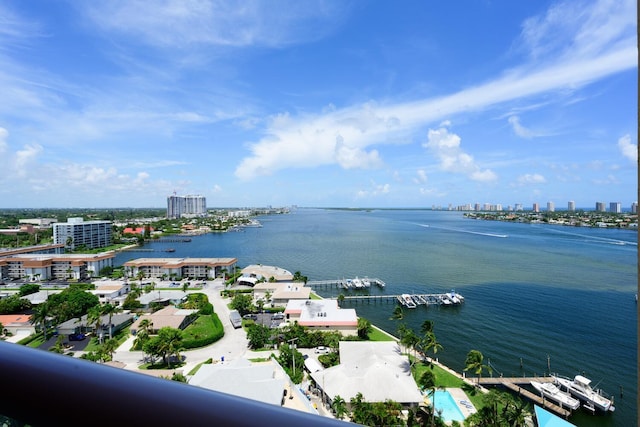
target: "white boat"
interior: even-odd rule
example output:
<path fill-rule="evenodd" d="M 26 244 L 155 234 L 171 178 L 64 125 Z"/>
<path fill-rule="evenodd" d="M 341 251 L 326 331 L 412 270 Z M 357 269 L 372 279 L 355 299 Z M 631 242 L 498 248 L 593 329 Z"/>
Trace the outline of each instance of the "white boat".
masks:
<path fill-rule="evenodd" d="M 451 292 L 447 294 L 446 293 L 447 298 L 454 304 L 460 304 L 461 301 L 458 299 L 454 291 Z"/>
<path fill-rule="evenodd" d="M 544 397 L 555 402 L 562 407 L 574 410 L 578 409 L 580 406 L 580 401 L 572 397 L 569 393 L 561 391 L 554 383 L 544 383 L 535 381 L 531 381 L 530 384 Z"/>
<path fill-rule="evenodd" d="M 409 294 L 403 294 L 402 293 L 401 298 L 405 307 L 410 308 L 416 308 L 417 306 Z"/>
<path fill-rule="evenodd" d="M 364 287 L 369 288 L 371 284 L 370 280 L 366 277 L 362 279 L 362 283 Z"/>
<path fill-rule="evenodd" d="M 592 388 L 590 384 L 591 380 L 581 375 L 576 375 L 573 380 L 557 376 L 553 377 L 555 383 L 575 397 L 586 403 L 585 408 L 592 408 L 606 412 L 615 410 L 612 399 L 610 399 L 604 396 L 602 390 Z"/>
<path fill-rule="evenodd" d="M 364 286 L 362 280 L 357 277 L 356 278 L 352 280 L 352 286 L 357 289 L 362 289 Z"/>

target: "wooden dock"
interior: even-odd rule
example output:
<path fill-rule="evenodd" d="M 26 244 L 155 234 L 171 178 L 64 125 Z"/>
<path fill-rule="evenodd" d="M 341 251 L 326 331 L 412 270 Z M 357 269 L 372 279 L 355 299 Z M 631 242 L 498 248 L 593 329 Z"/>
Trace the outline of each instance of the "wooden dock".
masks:
<path fill-rule="evenodd" d="M 544 408 L 566 419 L 571 414 L 571 410 L 564 408 L 549 400 L 528 390 L 521 387 L 523 385 L 529 385 L 531 381 L 544 382 L 553 382 L 553 377 L 548 377 L 491 377 L 487 378 L 481 378 L 478 383 L 483 386 L 500 386 L 508 389 Z M 478 380 L 473 380 L 471 381 L 475 382 Z"/>
<path fill-rule="evenodd" d="M 365 290 L 369 287 L 359 287 L 361 288 L 348 287 L 348 283 L 353 279 L 331 279 L 329 280 L 322 280 L 308 281 L 305 286 L 316 287 L 320 287 L 329 288 L 334 287 L 346 289 L 361 290 Z M 364 277 L 360 280 L 366 279 L 371 283 L 369 284 L 375 285 L 383 289 L 386 285 L 384 281 L 378 278 L 370 278 Z"/>
<path fill-rule="evenodd" d="M 373 303 L 399 303 L 406 307 L 401 295 L 383 294 L 385 295 L 344 295 L 342 298 L 346 301 L 356 303 L 360 302 Z M 451 303 L 447 298 L 446 294 L 410 294 L 410 297 L 415 301 L 421 301 L 420 303 L 416 303 L 416 308 L 422 305 L 426 307 L 432 305 L 456 306 L 461 304 L 465 300 L 461 299 L 458 303 Z"/>

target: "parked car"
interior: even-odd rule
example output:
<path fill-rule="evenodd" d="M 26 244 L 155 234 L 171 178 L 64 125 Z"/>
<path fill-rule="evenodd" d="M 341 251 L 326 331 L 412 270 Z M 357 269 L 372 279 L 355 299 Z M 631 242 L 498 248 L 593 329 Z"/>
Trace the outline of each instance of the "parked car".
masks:
<path fill-rule="evenodd" d="M 327 354 L 331 351 L 330 350 L 328 347 L 322 346 L 318 346 L 317 348 L 316 346 L 315 353 L 318 354 Z"/>
<path fill-rule="evenodd" d="M 248 320 L 257 320 L 257 315 L 255 314 L 245 314 L 243 317 L 243 319 Z"/>
<path fill-rule="evenodd" d="M 69 337 L 69 341 L 81 341 L 85 339 L 86 337 L 86 335 L 81 333 L 76 333 L 78 334 L 70 334 Z"/>
<path fill-rule="evenodd" d="M 277 313 L 272 316 L 273 321 L 274 320 L 283 320 L 285 318 L 284 314 L 280 313 Z"/>

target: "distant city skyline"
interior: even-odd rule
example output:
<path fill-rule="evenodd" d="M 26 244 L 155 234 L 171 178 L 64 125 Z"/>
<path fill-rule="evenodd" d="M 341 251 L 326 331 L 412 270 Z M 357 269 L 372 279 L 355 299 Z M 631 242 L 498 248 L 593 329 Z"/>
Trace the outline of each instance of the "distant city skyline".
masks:
<path fill-rule="evenodd" d="M 199 194 L 206 198 L 209 206 L 424 207 L 488 203 L 546 207 L 551 200 L 556 210 L 565 210 L 570 199 L 578 209 L 619 202 L 625 211 L 638 197 L 637 95 L 638 91 L 637 2 L 630 0 L 566 0 L 469 2 L 463 8 L 454 2 L 377 2 L 330 0 L 255 2 L 242 1 L 150 2 L 143 0 L 99 2 L 0 2 L 0 208 L 58 208 L 161 207 L 170 194 Z"/>

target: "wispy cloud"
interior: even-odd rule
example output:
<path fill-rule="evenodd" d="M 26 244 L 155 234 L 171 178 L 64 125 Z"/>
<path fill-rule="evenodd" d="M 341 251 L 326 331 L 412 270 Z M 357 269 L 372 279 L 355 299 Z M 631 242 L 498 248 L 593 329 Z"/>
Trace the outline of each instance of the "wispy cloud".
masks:
<path fill-rule="evenodd" d="M 519 176 L 517 180 L 518 184 L 523 185 L 537 184 L 541 184 L 546 183 L 546 180 L 544 176 L 540 174 L 535 173 L 533 174 L 527 174 Z"/>
<path fill-rule="evenodd" d="M 323 164 L 336 164 L 355 168 L 354 163 L 340 164 L 340 158 L 335 155 L 338 145 L 359 151 L 363 159 L 379 158 L 377 152 L 371 151 L 369 146 L 395 143 L 425 126 L 461 113 L 486 110 L 510 102 L 555 92 L 574 91 L 585 85 L 613 74 L 637 67 L 637 52 L 634 15 L 628 12 L 634 10 L 632 0 L 618 3 L 604 1 L 593 4 L 585 2 L 581 13 L 588 15 L 588 19 L 573 19 L 574 9 L 571 2 L 555 8 L 543 16 L 524 23 L 523 37 L 534 57 L 540 60 L 508 70 L 493 80 L 441 97 L 418 100 L 413 102 L 380 104 L 373 102 L 296 117 L 284 115 L 272 120 L 264 130 L 264 138 L 247 146 L 252 154 L 243 159 L 235 171 L 240 179 L 250 179 L 290 167 L 313 167 Z M 557 25 L 565 17 L 573 23 L 563 30 L 563 37 L 572 39 L 570 47 L 560 51 L 554 40 Z M 486 171 L 477 171 L 472 177 L 489 180 L 494 177 Z M 363 162 L 362 166 L 369 167 L 371 162 Z M 589 39 L 585 37 L 591 31 Z"/>
<path fill-rule="evenodd" d="M 262 46 L 274 47 L 315 40 L 331 32 L 342 22 L 349 7 L 346 2 L 317 0 L 302 2 L 291 0 L 281 0 L 274 2 L 264 2 L 256 0 L 233 1 L 185 0 L 163 0 L 152 3 L 140 0 L 118 0 L 114 1 L 82 3 L 92 21 L 105 30 L 138 37 L 144 43 L 163 48 L 186 48 L 205 45 L 227 47 Z"/>
<path fill-rule="evenodd" d="M 527 139 L 533 138 L 535 136 L 533 131 L 527 128 L 522 125 L 518 116 L 512 114 L 508 119 L 509 124 L 511 124 L 514 132 L 517 136 Z"/>

